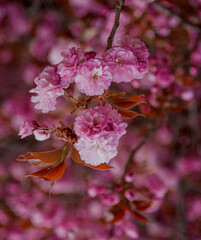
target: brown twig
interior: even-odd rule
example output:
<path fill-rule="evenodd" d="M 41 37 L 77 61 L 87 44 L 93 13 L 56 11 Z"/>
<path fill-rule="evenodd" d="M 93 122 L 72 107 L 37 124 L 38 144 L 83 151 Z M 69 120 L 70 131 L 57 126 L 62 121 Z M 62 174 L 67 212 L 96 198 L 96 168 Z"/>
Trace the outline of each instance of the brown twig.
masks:
<path fill-rule="evenodd" d="M 119 25 L 120 13 L 122 9 L 123 5 L 125 1 L 126 0 L 119 0 L 115 8 L 115 18 L 113 26 L 110 34 L 107 40 L 107 45 L 105 50 L 107 50 L 111 48 L 112 46 L 113 40 L 117 29 Z"/>
<path fill-rule="evenodd" d="M 122 180 L 124 180 L 124 178 L 129 169 L 129 168 L 134 156 L 137 152 L 146 142 L 148 138 L 152 132 L 155 128 L 151 128 L 148 132 L 143 138 L 139 144 L 135 147 L 136 148 L 132 150 L 128 159 L 124 168 L 124 172 L 122 176 Z"/>
<path fill-rule="evenodd" d="M 182 240 L 189 240 L 191 239 L 188 233 L 188 229 L 186 220 L 185 211 L 184 201 L 185 195 L 185 187 L 184 183 L 180 182 L 178 185 L 178 191 L 177 189 L 179 199 L 177 209 L 176 207 L 177 217 L 177 221 L 178 225 L 179 233 L 182 234 Z"/>

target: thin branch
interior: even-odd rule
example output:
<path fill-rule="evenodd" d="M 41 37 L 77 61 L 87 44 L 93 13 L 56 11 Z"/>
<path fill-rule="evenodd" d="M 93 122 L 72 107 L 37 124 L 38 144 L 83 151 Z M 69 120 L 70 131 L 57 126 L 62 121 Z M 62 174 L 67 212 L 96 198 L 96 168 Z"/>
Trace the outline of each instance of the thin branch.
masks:
<path fill-rule="evenodd" d="M 187 51 L 186 52 L 183 56 L 183 60 L 176 64 L 175 65 L 173 69 L 175 71 L 176 71 L 178 67 L 183 66 L 187 66 L 187 68 L 185 68 L 185 69 L 187 72 L 189 67 L 191 67 L 186 65 L 190 64 L 191 60 L 191 55 L 197 48 L 200 42 L 201 36 L 201 32 L 200 32 L 197 37 L 196 42 L 194 44 L 193 48 Z"/>
<path fill-rule="evenodd" d="M 151 128 L 148 132 L 143 138 L 141 142 L 135 147 L 136 148 L 132 150 L 128 159 L 124 168 L 124 172 L 122 176 L 122 180 L 124 180 L 124 178 L 130 167 L 130 165 L 132 161 L 134 156 L 137 152 L 146 142 L 152 132 L 155 128 Z"/>
<path fill-rule="evenodd" d="M 107 50 L 111 48 L 112 46 L 113 40 L 117 29 L 119 25 L 120 13 L 122 9 L 123 5 L 125 1 L 126 0 L 119 0 L 115 8 L 115 18 L 113 26 L 110 34 L 107 40 L 107 46 L 105 50 Z"/>
<path fill-rule="evenodd" d="M 179 231 L 183 236 L 182 235 L 182 240 L 189 240 L 191 239 L 188 233 L 188 229 L 185 214 L 185 208 L 184 204 L 185 192 L 185 187 L 184 183 L 180 182 L 178 185 L 178 191 L 177 189 L 179 199 L 178 204 L 178 206 L 176 208 L 177 216 L 177 220 Z"/>

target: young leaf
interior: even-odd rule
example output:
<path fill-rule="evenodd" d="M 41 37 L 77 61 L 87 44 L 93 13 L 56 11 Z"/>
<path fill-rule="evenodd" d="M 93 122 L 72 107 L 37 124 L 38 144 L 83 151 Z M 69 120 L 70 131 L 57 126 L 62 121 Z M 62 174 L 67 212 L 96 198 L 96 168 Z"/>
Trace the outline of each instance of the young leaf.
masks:
<path fill-rule="evenodd" d="M 115 93 L 117 92 L 109 92 L 108 100 L 110 101 L 111 99 L 112 101 L 122 99 L 125 94 L 125 92 Z"/>
<path fill-rule="evenodd" d="M 136 211 L 134 210 L 130 210 L 131 212 L 134 216 L 136 218 L 140 221 L 145 222 L 149 222 L 149 220 L 145 217 Z"/>
<path fill-rule="evenodd" d="M 130 108 L 134 107 L 139 104 L 142 103 L 144 103 L 144 99 L 143 95 L 137 95 L 139 96 L 134 96 L 126 98 L 124 98 L 117 100 L 112 100 L 111 103 L 112 103 L 118 107 L 123 108 L 129 109 Z"/>
<path fill-rule="evenodd" d="M 140 114 L 134 111 L 126 109 L 118 109 L 118 111 L 121 115 L 122 118 L 126 119 L 130 119 L 134 118 L 138 116 L 143 116 L 144 118 L 144 115 L 142 114 Z"/>
<path fill-rule="evenodd" d="M 42 152 L 28 152 L 23 155 L 18 156 L 17 160 L 20 161 L 27 161 L 31 164 L 39 167 L 46 166 L 46 167 L 58 162 L 64 160 L 68 153 L 69 149 L 70 146 L 67 144 L 65 146 L 60 149 L 53 150 Z"/>
<path fill-rule="evenodd" d="M 27 176 L 32 176 L 34 177 L 41 178 L 47 181 L 53 180 L 57 180 L 61 178 L 63 175 L 65 171 L 65 163 L 63 160 L 60 164 L 55 167 L 51 167 L 45 168 L 36 172 L 33 173 Z"/>
<path fill-rule="evenodd" d="M 133 201 L 134 206 L 135 206 L 138 211 L 144 211 L 150 207 L 151 205 L 151 201 L 149 200 L 143 200 L 139 201 Z"/>
<path fill-rule="evenodd" d="M 81 159 L 78 151 L 74 148 L 71 154 L 71 158 L 74 162 L 79 163 L 94 169 L 101 170 L 108 170 L 113 168 L 113 167 L 108 165 L 104 163 L 101 164 L 97 166 L 93 166 L 89 164 L 87 164 L 82 160 Z"/>
<path fill-rule="evenodd" d="M 125 215 L 125 211 L 126 210 L 122 209 L 121 210 L 115 213 L 114 218 L 108 223 L 110 224 L 114 224 L 123 220 Z"/>

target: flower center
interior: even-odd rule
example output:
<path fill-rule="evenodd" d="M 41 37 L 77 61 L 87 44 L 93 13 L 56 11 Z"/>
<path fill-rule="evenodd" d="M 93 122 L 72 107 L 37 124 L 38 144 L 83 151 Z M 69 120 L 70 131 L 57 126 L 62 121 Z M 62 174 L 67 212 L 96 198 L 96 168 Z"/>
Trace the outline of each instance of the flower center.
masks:
<path fill-rule="evenodd" d="M 93 80 L 97 80 L 98 79 L 98 75 L 97 74 L 93 74 L 92 76 Z"/>
<path fill-rule="evenodd" d="M 117 64 L 119 66 L 123 64 L 123 59 L 118 59 Z"/>

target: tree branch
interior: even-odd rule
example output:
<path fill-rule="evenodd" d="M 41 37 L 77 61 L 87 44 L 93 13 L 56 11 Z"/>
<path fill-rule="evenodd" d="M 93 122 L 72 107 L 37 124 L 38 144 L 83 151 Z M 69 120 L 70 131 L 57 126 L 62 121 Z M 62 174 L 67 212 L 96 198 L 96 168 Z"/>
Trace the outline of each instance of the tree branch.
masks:
<path fill-rule="evenodd" d="M 129 168 L 134 156 L 137 152 L 146 142 L 148 138 L 152 132 L 155 128 L 151 128 L 148 132 L 143 138 L 141 142 L 135 147 L 136 148 L 132 150 L 128 159 L 124 168 L 124 172 L 122 176 L 122 180 L 124 180 L 124 178 L 129 169 Z"/>
<path fill-rule="evenodd" d="M 191 239 L 188 233 L 188 229 L 185 214 L 184 200 L 185 196 L 185 186 L 183 182 L 180 182 L 178 185 L 178 191 L 177 189 L 179 199 L 178 204 L 177 208 L 176 206 L 177 217 L 177 221 L 178 225 L 179 233 L 182 234 L 182 240 L 189 240 Z"/>
<path fill-rule="evenodd" d="M 113 40 L 117 29 L 119 25 L 120 13 L 122 9 L 123 5 L 125 1 L 126 0 L 118 0 L 118 2 L 115 8 L 115 18 L 113 26 L 110 34 L 107 40 L 107 45 L 105 50 L 107 50 L 111 48 L 112 46 Z"/>

